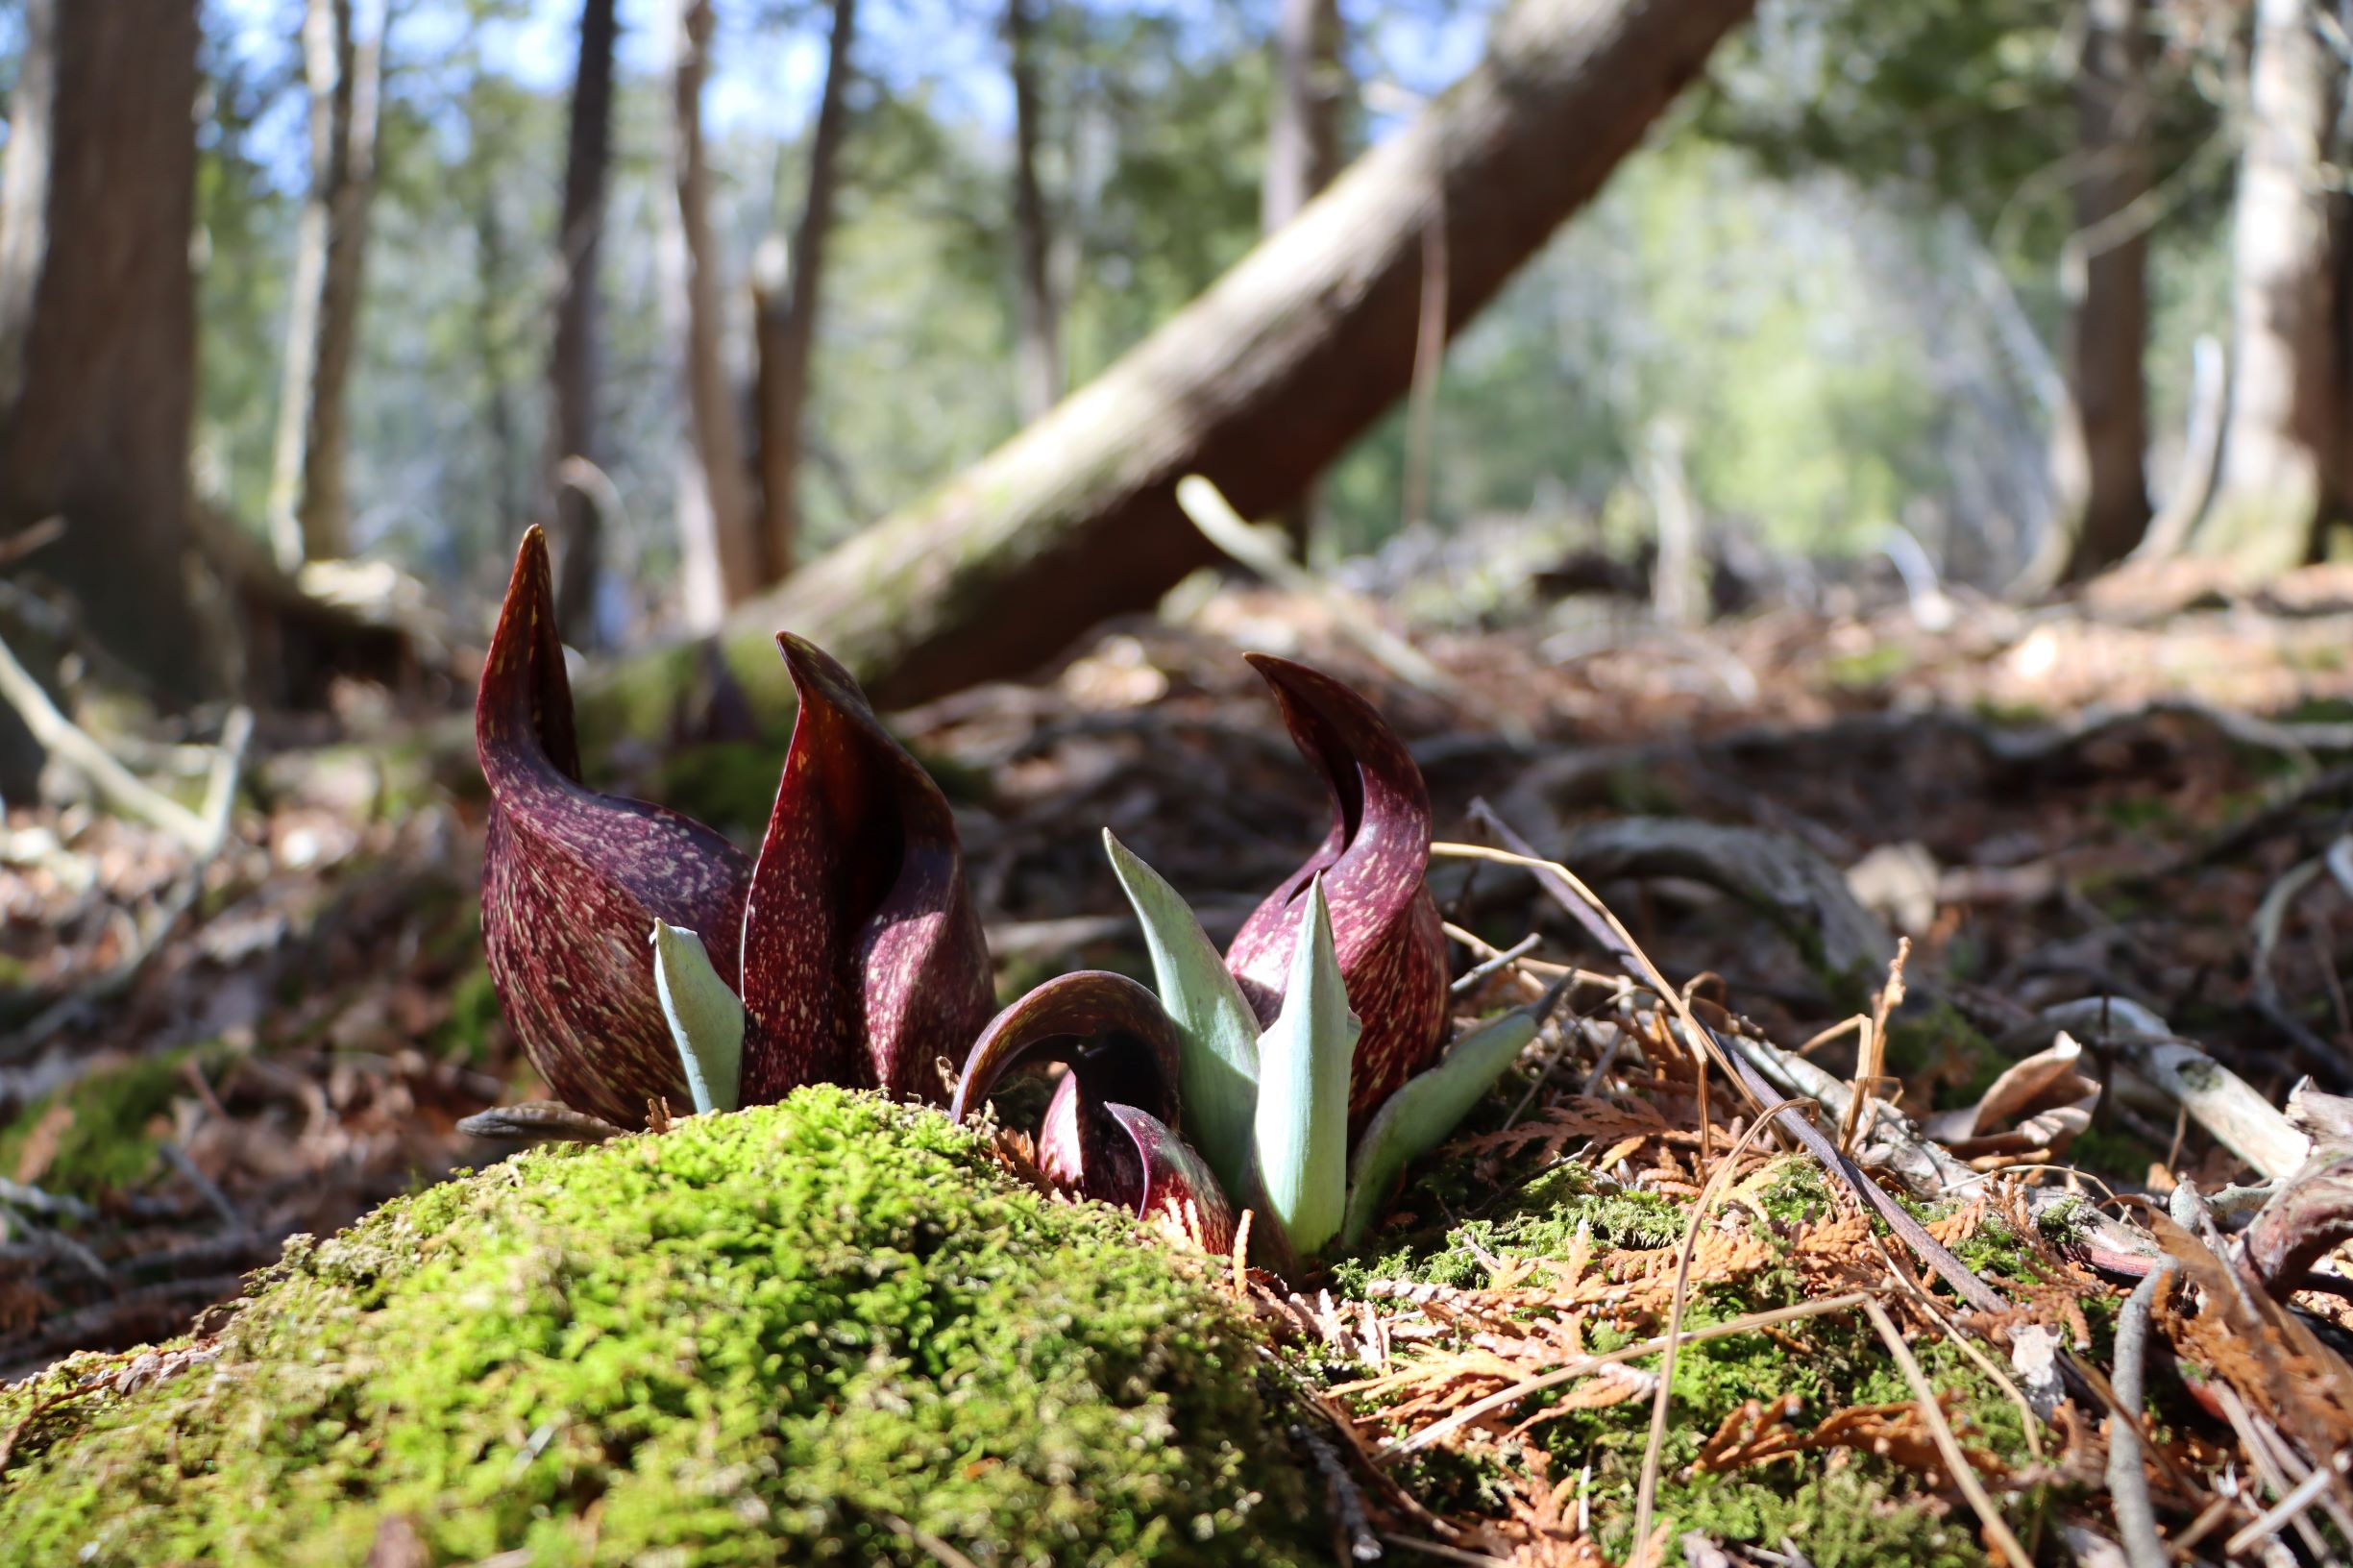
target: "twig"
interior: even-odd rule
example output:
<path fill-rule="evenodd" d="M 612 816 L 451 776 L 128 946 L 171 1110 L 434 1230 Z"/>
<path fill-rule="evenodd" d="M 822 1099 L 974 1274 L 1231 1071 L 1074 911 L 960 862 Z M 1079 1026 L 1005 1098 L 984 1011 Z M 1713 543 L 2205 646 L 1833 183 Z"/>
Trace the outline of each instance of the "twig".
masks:
<path fill-rule="evenodd" d="M 242 1229 L 247 1225 L 245 1218 L 217 1184 L 200 1168 L 177 1140 L 166 1139 L 159 1146 L 165 1160 L 193 1187 L 208 1205 L 230 1226 Z"/>
<path fill-rule="evenodd" d="M 1572 1017 L 1550 1021 L 1550 1025 L 1554 1038 L 1553 1046 L 1545 1054 L 1528 1087 L 1503 1123 L 1505 1130 L 1516 1126 L 1567 1051 L 1578 1031 L 1579 1018 Z"/>
<path fill-rule="evenodd" d="M 1451 1561 L 1475 1565 L 1496 1565 L 1501 1568 L 1507 1563 L 1507 1559 L 1389 1531 L 1382 1531 L 1382 1538 L 1389 1543 Z"/>
<path fill-rule="evenodd" d="M 1378 1536 L 1365 1510 L 1362 1495 L 1333 1444 L 1305 1424 L 1292 1424 L 1288 1430 L 1292 1442 L 1305 1449 L 1325 1482 L 1335 1527 L 1335 1556 L 1343 1560 L 1371 1561 L 1383 1556 Z"/>
<path fill-rule="evenodd" d="M 2328 863 L 2320 856 L 2294 865 L 2269 885 L 2252 919 L 2253 952 L 2251 962 L 2252 988 L 2257 1010 L 2314 1057 L 2334 1063 L 2340 1057 L 2338 1050 L 2295 1015 L 2281 993 L 2273 968 L 2273 957 L 2286 918 L 2299 897 L 2318 881 Z"/>
<path fill-rule="evenodd" d="M 1539 882 L 1593 930 L 1597 923 L 1611 953 L 1633 966 L 1656 993 L 1685 1022 L 1691 1043 L 1702 1047 L 1695 1075 L 1701 1160 L 1711 1159 L 1712 1130 L 1706 1060 L 1712 1054 L 1730 1075 L 1730 1065 L 1709 1032 L 1701 1027 L 1689 1005 L 1595 894 L 1564 867 L 1523 848 L 1498 849 L 1484 845 L 1442 842 L 1432 844 L 1431 853 L 1437 857 L 1483 860 L 1522 867 L 1537 873 Z M 1749 1097 L 1758 1110 L 1766 1109 L 1751 1092 Z M 1474 802 L 1473 813 L 1477 816 L 1481 802 Z"/>
<path fill-rule="evenodd" d="M 2253 1548 L 2259 1542 L 2270 1536 L 2313 1505 L 2333 1480 L 2347 1473 L 2349 1462 L 2353 1462 L 2353 1452 L 2340 1451 L 2327 1462 L 2318 1466 L 2272 1507 L 2225 1540 L 2224 1555 L 2235 1556 Z"/>
<path fill-rule="evenodd" d="M 1975 1340 L 1959 1330 L 1939 1310 L 1933 1298 L 1896 1263 L 1883 1239 L 1875 1233 L 1870 1239 L 1916 1310 L 1932 1322 L 1949 1341 L 2002 1390 L 2019 1413 L 2030 1459 L 2039 1464 L 2045 1458 L 2039 1431 L 2043 1423 L 2013 1378 Z"/>
<path fill-rule="evenodd" d="M 2004 1047 L 2044 1042 L 2063 1029 L 2082 1038 L 2116 1044 L 2135 1075 L 2187 1109 L 2212 1136 L 2267 1179 L 2280 1180 L 2298 1170 L 2310 1153 L 2310 1143 L 2266 1097 L 2190 1041 L 2174 1034 L 2165 1019 L 2146 1007 L 2124 997 L 2101 994 L 2044 1009 L 2032 1023 L 2003 1038 Z"/>
<path fill-rule="evenodd" d="M 1607 910 L 1562 867 L 1534 857 L 1526 842 L 1482 800 L 1473 802 L 1472 814 L 1518 852 L 1510 857 L 1488 850 L 1486 857 L 1532 867 L 1539 885 L 1614 956 L 1651 976 L 1654 988 L 1678 1005 L 1693 1041 L 1710 1049 L 1759 1113 L 1790 1102 L 1764 1080 L 1731 1041 L 1702 1025 Z M 2006 1304 L 1905 1209 L 1869 1178 L 1806 1119 L 1797 1118 L 1784 1123 L 1794 1139 L 1852 1194 L 1872 1206 L 1915 1254 L 1924 1260 L 1971 1306 L 1989 1313 L 2006 1311 Z M 1704 1118 L 1704 1073 L 1700 1106 Z"/>
<path fill-rule="evenodd" d="M 98 1217 L 96 1209 L 84 1201 L 67 1194 L 53 1194 L 40 1188 L 0 1177 L 0 1203 L 47 1217 L 61 1217 L 86 1223 Z"/>
<path fill-rule="evenodd" d="M 889 1528 L 906 1536 L 928 1555 L 946 1568 L 978 1568 L 971 1558 L 942 1538 L 922 1530 L 895 1514 L 881 1511 L 874 1516 Z"/>
<path fill-rule="evenodd" d="M 1447 341 L 1449 255 L 1444 182 L 1434 182 L 1431 193 L 1432 208 L 1424 220 L 1420 236 L 1422 270 L 1415 350 L 1408 396 L 1406 448 L 1401 483 L 1401 525 L 1406 527 L 1429 523 L 1429 500 L 1434 460 L 1437 398 Z"/>
<path fill-rule="evenodd" d="M 1498 949 L 1451 984 L 1451 994 L 1461 995 L 1472 992 L 1480 983 L 1533 950 L 1541 941 L 1540 935 L 1532 932 L 1507 949 Z"/>
<path fill-rule="evenodd" d="M 12 1034 L 0 1038 L 0 1062 L 28 1054 L 93 1003 L 117 993 L 134 981 L 202 892 L 205 873 L 227 845 L 239 772 L 253 731 L 253 715 L 241 706 L 231 713 L 215 751 L 208 783 L 198 843 L 192 846 L 189 862 L 136 934 L 136 938 L 106 971 L 47 1008 Z"/>
<path fill-rule="evenodd" d="M 2254 1467 L 2256 1475 L 2276 1497 L 2285 1498 L 2296 1485 L 2283 1471 L 2255 1416 L 2227 1382 L 2215 1385 L 2215 1394 L 2226 1420 Z M 2322 1537 L 2307 1515 L 2301 1511 L 2289 1515 L 2289 1523 L 2295 1529 L 2315 1561 L 2327 1561 L 2330 1556 Z"/>
<path fill-rule="evenodd" d="M 1871 1099 L 1884 1073 L 1887 1021 L 1894 1008 L 1900 1003 L 1904 995 L 1903 969 L 1910 953 L 1910 937 L 1900 937 L 1896 954 L 1890 964 L 1887 981 L 1878 993 L 1872 1012 L 1861 1023 L 1862 1037 L 1851 1093 L 1844 1115 L 1840 1117 L 1838 1145 L 1843 1152 L 1852 1149 L 1863 1108 Z"/>
<path fill-rule="evenodd" d="M 63 536 L 67 528 L 61 515 L 50 515 L 0 540 L 0 570 L 8 569 Z"/>
<path fill-rule="evenodd" d="M 0 698 L 6 698 L 43 747 L 63 759 L 122 808 L 172 835 L 193 855 L 208 861 L 218 849 L 225 827 L 217 828 L 209 790 L 205 814 L 193 811 L 139 781 L 95 740 L 63 715 L 0 638 Z M 241 707 L 232 714 L 221 749 L 224 754 L 233 751 L 239 760 L 252 723 L 252 714 Z M 228 775 L 233 788 L 234 764 Z"/>
<path fill-rule="evenodd" d="M 235 1296 L 244 1286 L 243 1274 L 226 1274 L 210 1277 L 167 1282 L 136 1290 L 48 1321 L 43 1334 L 29 1342 L 14 1342 L 6 1347 L 12 1362 L 0 1366 L 0 1384 L 44 1365 L 65 1351 L 116 1335 L 152 1340 L 183 1327 L 196 1309 Z"/>
<path fill-rule="evenodd" d="M 1325 582 L 1290 558 L 1281 547 L 1246 522 L 1213 482 L 1197 474 L 1178 481 L 1175 500 L 1194 526 L 1213 546 L 1282 590 L 1315 600 L 1332 615 L 1335 625 L 1398 678 L 1431 695 L 1457 701 L 1464 698 L 1456 682 L 1413 647 L 1383 626 L 1355 596 Z"/>
<path fill-rule="evenodd" d="M 1948 1423 L 1934 1390 L 1893 1321 L 1875 1300 L 1866 1300 L 1864 1309 L 1911 1386 L 1937 1447 L 1954 1480 L 1974 1509 L 1986 1533 L 1991 1536 L 2014 1568 L 2033 1568 L 2032 1560 L 1995 1507 Z"/>
<path fill-rule="evenodd" d="M 1374 1457 L 1384 1463 L 1434 1445 L 1481 1417 L 1531 1396 L 1614 1364 L 1654 1354 L 1666 1348 L 1667 1338 L 1661 1335 L 1607 1352 L 1587 1356 L 1473 1402 L 1437 1422 L 1385 1445 Z M 1864 1292 L 1852 1292 L 1752 1313 L 1689 1331 L 1681 1336 L 1684 1343 L 1694 1344 L 1851 1309 L 1868 1299 Z M 1346 1385 L 1332 1392 L 1347 1392 Z"/>
<path fill-rule="evenodd" d="M 2160 1290 L 2176 1270 L 2173 1261 L 2168 1258 L 2155 1265 L 2134 1289 L 2120 1315 L 2115 1339 L 2115 1367 L 2111 1383 L 2120 1419 L 2114 1422 L 2109 1436 L 2106 1474 L 2122 1548 L 2131 1568 L 2169 1568 L 2169 1556 L 2156 1526 L 2138 1422 L 2145 1401 L 2145 1358 L 2151 1312 Z"/>
<path fill-rule="evenodd" d="M 20 1214 L 18 1218 L 28 1237 L 28 1244 L 22 1248 L 0 1246 L 0 1261 L 16 1261 L 21 1257 L 37 1261 L 48 1257 L 63 1257 L 110 1290 L 117 1287 L 117 1282 L 103 1261 L 86 1245 L 62 1232 L 38 1227 Z"/>

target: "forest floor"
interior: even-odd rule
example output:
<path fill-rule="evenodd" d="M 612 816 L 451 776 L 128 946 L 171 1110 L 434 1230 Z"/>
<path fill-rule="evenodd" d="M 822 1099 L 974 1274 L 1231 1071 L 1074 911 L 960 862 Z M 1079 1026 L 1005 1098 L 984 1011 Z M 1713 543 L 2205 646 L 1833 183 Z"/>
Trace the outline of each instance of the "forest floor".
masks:
<path fill-rule="evenodd" d="M 1264 1311 L 1298 1342 L 1342 1531 L 1477 1560 L 1857 1561 L 1900 1536 L 1923 1561 L 2032 1554 L 2047 1531 L 2129 1534 L 2103 1494 L 2117 1427 L 2102 1424 L 2136 1278 L 2169 1256 L 2201 1290 L 2156 1310 L 2149 1379 L 2164 1413 L 2133 1465 L 2177 1548 L 2188 1520 L 2215 1556 L 2282 1494 L 2302 1505 L 2232 1548 L 2284 1538 L 2310 1556 L 2353 1535 L 2340 1459 L 2353 1450 L 2353 1400 L 2326 1291 L 2249 1291 L 2218 1219 L 2178 1196 L 2253 1181 L 2287 1123 L 2248 1125 L 2147 1060 L 2150 1015 L 2278 1108 L 2300 1079 L 2353 1094 L 2353 571 L 2315 567 L 2252 599 L 2169 576 L 2031 611 L 1974 601 L 1833 616 L 1781 611 L 1674 634 L 1630 620 L 1421 635 L 1444 695 L 1411 686 L 1354 643 L 1322 601 L 1227 587 L 1170 622 L 1116 623 L 1047 680 L 982 687 L 893 719 L 953 798 L 1004 994 L 1078 965 L 1140 969 L 1142 955 L 1097 839 L 1108 826 L 1186 894 L 1220 941 L 1323 833 L 1327 809 L 1240 649 L 1304 657 L 1372 694 L 1417 750 L 1447 839 L 1492 844 L 1499 820 L 1591 881 L 1668 984 L 1835 1132 L 1858 1067 L 1856 1016 L 1881 1012 L 1880 1115 L 1851 1140 L 1891 1181 L 1932 1165 L 1949 1189 L 1914 1209 L 1999 1299 L 1979 1304 L 1867 1219 L 1837 1173 L 1752 1137 L 1760 1106 L 1721 1069 L 1703 1082 L 1673 1009 L 1520 868 L 1444 860 L 1433 871 L 1476 1010 L 1581 966 L 1598 976 L 1372 1248 L 1309 1296 L 1256 1286 Z M 375 744 L 276 750 L 254 759 L 228 844 L 194 878 L 174 838 L 86 807 L 8 815 L 0 858 L 0 1380 L 76 1349 L 116 1349 L 179 1334 L 298 1232 L 330 1232 L 397 1192 L 507 1150 L 458 1131 L 469 1114 L 542 1093 L 500 1019 L 479 954 L 480 799 L 404 784 Z M 748 840 L 765 817 L 779 757 L 721 744 L 651 757 L 598 786 L 666 800 Z M 1650 1335 L 1716 1332 L 1667 1375 L 1680 1408 L 1668 1433 Z M 1846 1545 L 1825 1521 L 1860 1513 L 1895 1523 Z M 2042 1010 L 2094 997 L 2061 1041 Z"/>

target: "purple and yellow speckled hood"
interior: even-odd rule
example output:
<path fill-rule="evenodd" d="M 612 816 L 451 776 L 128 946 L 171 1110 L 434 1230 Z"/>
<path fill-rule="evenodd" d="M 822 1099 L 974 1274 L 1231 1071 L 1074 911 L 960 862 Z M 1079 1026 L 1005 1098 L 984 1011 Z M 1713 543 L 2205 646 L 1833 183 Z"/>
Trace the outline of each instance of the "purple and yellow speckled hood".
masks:
<path fill-rule="evenodd" d="M 1404 744 L 1369 701 L 1343 683 L 1306 666 L 1265 654 L 1250 654 L 1249 661 L 1270 687 L 1299 752 L 1324 776 L 1332 799 L 1333 825 L 1321 845 L 1252 913 L 1227 950 L 1227 965 L 1263 1025 L 1278 1014 L 1300 926 L 1299 906 L 1312 881 L 1321 876 L 1340 970 L 1351 1005 L 1363 1026 L 1355 1053 L 1350 1102 L 1351 1126 L 1360 1127 L 1378 1106 L 1437 1055 L 1444 1033 L 1448 990 L 1446 946 L 1440 917 L 1425 881 L 1434 818 L 1427 785 Z"/>
<path fill-rule="evenodd" d="M 641 1125 L 651 1097 L 685 1103 L 686 1080 L 656 993 L 647 936 L 657 919 L 700 934 L 714 968 L 746 1004 L 742 1102 L 772 1102 L 806 1082 L 834 1082 L 928 1100 L 944 1098 L 934 1061 L 960 1058 L 992 1011 L 989 962 L 947 803 L 921 767 L 885 731 L 847 672 L 805 640 L 778 637 L 800 704 L 771 821 L 756 862 L 708 827 L 658 805 L 600 794 L 583 784 L 570 689 L 556 629 L 546 536 L 535 527 L 524 538 L 483 670 L 477 704 L 477 747 L 492 798 L 483 884 L 483 919 L 489 969 L 507 1017 L 538 1071 L 565 1103 L 624 1126 Z"/>

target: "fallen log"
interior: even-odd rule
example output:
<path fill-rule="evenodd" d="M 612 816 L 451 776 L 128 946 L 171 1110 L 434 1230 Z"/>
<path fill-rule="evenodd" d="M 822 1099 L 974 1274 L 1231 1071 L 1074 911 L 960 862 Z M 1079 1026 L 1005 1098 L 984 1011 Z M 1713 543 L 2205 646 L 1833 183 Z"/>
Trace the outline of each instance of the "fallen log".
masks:
<path fill-rule="evenodd" d="M 1143 607 L 1214 553 L 1175 503 L 1175 483 L 1190 472 L 1205 474 L 1248 516 L 1277 514 L 1410 385 L 1428 257 L 1440 257 L 1447 331 L 1458 331 L 1605 180 L 1754 0 L 1520 0 L 1498 20 L 1487 59 L 1407 129 L 1376 148 L 1197 300 L 1084 388 L 925 501 L 866 530 L 772 592 L 740 605 L 718 635 L 718 662 L 690 647 L 660 649 L 618 663 L 582 691 L 586 728 L 616 724 L 641 735 L 699 728 L 676 718 L 709 696 L 719 663 L 766 730 L 790 722 L 789 686 L 771 639 L 781 628 L 809 637 L 850 666 L 881 707 L 907 706 L 981 680 L 1027 673 L 1109 615 Z"/>

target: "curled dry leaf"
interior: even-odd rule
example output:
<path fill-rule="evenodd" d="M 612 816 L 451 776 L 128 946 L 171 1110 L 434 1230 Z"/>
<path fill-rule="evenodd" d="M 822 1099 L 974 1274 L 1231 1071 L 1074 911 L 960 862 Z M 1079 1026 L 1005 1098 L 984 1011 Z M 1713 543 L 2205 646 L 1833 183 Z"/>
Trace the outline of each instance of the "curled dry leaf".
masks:
<path fill-rule="evenodd" d="M 2010 1066 L 1987 1089 L 1974 1107 L 1939 1113 L 1927 1119 L 1924 1131 L 1963 1159 L 2046 1149 L 2057 1155 L 2088 1127 L 2101 1091 L 2101 1084 L 2083 1070 L 2087 1059 L 2080 1043 L 2063 1030 L 2051 1046 Z"/>

